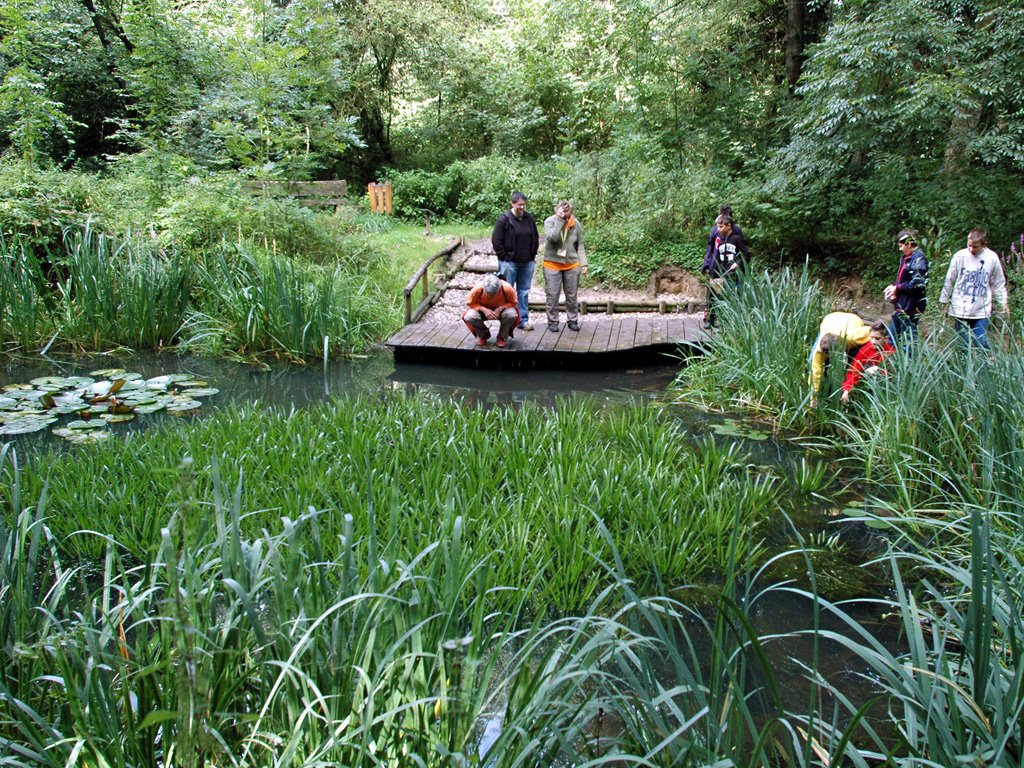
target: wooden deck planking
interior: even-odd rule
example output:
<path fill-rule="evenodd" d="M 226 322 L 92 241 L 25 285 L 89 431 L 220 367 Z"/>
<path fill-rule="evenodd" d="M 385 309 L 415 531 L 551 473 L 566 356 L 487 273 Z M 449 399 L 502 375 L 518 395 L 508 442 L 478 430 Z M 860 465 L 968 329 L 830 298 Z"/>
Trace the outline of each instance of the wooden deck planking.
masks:
<path fill-rule="evenodd" d="M 487 346 L 477 347 L 474 338 L 461 321 L 438 323 L 420 323 L 404 327 L 385 343 L 407 360 L 436 361 L 452 364 L 480 364 L 480 356 L 503 355 L 515 365 L 544 365 L 560 359 L 565 364 L 601 365 L 598 363 L 583 363 L 584 359 L 592 358 L 596 361 L 607 355 L 613 357 L 638 354 L 664 354 L 668 347 L 699 344 L 710 337 L 702 328 L 700 317 L 682 316 L 674 317 L 652 313 L 648 316 L 622 317 L 594 314 L 581 319 L 581 331 L 572 332 L 563 321 L 558 332 L 547 331 L 546 321 L 528 333 L 517 329 L 505 350 L 495 346 L 497 322 L 487 322 L 492 334 Z"/>
<path fill-rule="evenodd" d="M 581 331 L 576 335 L 571 352 L 576 353 L 584 353 L 588 352 L 592 343 L 595 334 L 600 324 L 596 321 L 586 322 L 581 319 Z"/>
<path fill-rule="evenodd" d="M 621 320 L 620 332 L 614 350 L 623 350 L 632 349 L 637 346 L 635 340 L 638 322 L 636 318 L 625 318 Z"/>
<path fill-rule="evenodd" d="M 599 322 L 590 346 L 586 353 L 597 353 L 605 351 L 608 347 L 609 341 L 614 328 L 617 336 L 617 329 L 614 324 L 613 319 L 607 319 L 603 318 Z"/>

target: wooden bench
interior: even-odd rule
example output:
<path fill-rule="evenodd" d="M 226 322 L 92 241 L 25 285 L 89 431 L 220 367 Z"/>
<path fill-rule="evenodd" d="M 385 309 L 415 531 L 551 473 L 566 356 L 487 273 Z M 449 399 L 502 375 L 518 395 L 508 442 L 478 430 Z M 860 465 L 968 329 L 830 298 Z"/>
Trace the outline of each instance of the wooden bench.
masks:
<path fill-rule="evenodd" d="M 347 184 L 345 180 L 316 181 L 261 181 L 247 181 L 244 186 L 254 194 L 269 197 L 291 197 L 296 199 L 299 204 L 309 207 L 328 207 L 332 206 L 336 208 L 346 202 Z"/>

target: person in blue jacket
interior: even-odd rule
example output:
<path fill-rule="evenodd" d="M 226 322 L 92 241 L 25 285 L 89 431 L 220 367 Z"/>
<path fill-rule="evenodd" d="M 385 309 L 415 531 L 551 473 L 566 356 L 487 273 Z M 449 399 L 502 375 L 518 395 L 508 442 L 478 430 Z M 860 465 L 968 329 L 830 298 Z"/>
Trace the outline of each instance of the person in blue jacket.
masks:
<path fill-rule="evenodd" d="M 908 228 L 900 231 L 898 235 L 899 248 L 902 254 L 895 281 L 885 288 L 884 295 L 887 300 L 893 302 L 894 308 L 891 321 L 891 334 L 900 348 L 907 352 L 917 340 L 919 318 L 926 308 L 929 262 L 920 246 L 917 230 Z"/>

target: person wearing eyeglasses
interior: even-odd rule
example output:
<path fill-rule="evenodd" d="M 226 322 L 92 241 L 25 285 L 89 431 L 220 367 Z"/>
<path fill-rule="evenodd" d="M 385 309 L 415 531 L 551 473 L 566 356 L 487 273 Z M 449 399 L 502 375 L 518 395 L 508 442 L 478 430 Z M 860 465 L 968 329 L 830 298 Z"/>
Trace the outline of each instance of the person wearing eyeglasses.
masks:
<path fill-rule="evenodd" d="M 917 341 L 919 318 L 926 308 L 929 264 L 924 252 L 919 246 L 919 239 L 917 231 L 909 227 L 900 231 L 897 238 L 901 257 L 895 281 L 884 289 L 885 299 L 893 303 L 894 309 L 891 320 L 891 332 L 898 346 L 908 352 Z"/>
<path fill-rule="evenodd" d="M 939 301 L 949 305 L 948 314 L 954 321 L 958 332 L 967 346 L 975 345 L 988 350 L 987 331 L 994 298 L 999 305 L 1001 314 L 1009 318 L 1008 296 L 1005 275 L 997 254 L 987 247 L 987 233 L 981 229 L 972 229 L 968 236 L 967 247 L 955 253 L 949 266 Z"/>

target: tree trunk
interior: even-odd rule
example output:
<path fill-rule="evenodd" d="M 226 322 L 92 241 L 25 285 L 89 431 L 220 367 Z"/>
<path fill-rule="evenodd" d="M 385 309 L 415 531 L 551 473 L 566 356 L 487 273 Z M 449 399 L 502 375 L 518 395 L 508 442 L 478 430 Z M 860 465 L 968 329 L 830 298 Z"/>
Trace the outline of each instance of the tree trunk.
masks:
<path fill-rule="evenodd" d="M 791 96 L 794 94 L 802 69 L 805 40 L 806 0 L 787 0 L 787 17 L 785 31 L 785 66 L 788 91 Z"/>

